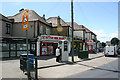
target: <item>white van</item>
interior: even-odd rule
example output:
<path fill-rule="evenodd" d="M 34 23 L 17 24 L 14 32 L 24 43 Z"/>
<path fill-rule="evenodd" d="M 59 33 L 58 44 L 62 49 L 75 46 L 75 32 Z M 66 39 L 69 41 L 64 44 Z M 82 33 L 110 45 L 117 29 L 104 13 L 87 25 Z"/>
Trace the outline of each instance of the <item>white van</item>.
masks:
<path fill-rule="evenodd" d="M 111 55 L 116 56 L 117 56 L 117 47 L 115 46 L 106 46 L 105 49 L 105 56 Z"/>

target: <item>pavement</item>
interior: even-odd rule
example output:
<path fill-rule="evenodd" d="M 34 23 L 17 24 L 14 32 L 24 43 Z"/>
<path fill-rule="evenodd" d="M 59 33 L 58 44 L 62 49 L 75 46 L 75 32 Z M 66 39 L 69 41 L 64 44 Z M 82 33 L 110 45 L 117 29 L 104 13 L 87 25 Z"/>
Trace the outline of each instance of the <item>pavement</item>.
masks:
<path fill-rule="evenodd" d="M 44 56 L 45 57 L 41 56 L 41 57 L 38 57 L 38 67 L 39 69 L 46 68 L 48 67 L 49 68 L 49 67 L 55 67 L 55 66 L 59 66 L 60 65 L 61 66 L 61 65 L 65 65 L 65 64 L 72 64 L 72 57 L 70 55 L 68 59 L 69 59 L 68 62 L 56 62 L 56 57 L 55 56 Z M 88 59 L 94 59 L 94 58 L 98 58 L 101 57 L 105 55 L 103 53 L 97 53 L 97 54 L 89 54 L 89 58 Z M 74 62 L 81 62 L 81 61 L 84 61 L 84 59 L 80 59 L 80 58 L 78 58 L 78 56 L 74 56 Z M 86 60 L 86 59 L 85 60 Z"/>
<path fill-rule="evenodd" d="M 78 56 L 76 56 L 75 55 L 74 60 L 76 63 L 72 63 L 71 55 L 70 57 L 69 55 L 69 60 L 68 62 L 64 62 L 60 63 L 56 62 L 56 57 L 54 56 L 44 56 L 38 57 L 38 77 L 41 78 L 62 78 L 72 75 L 82 72 L 87 71 L 85 70 L 93 69 L 90 67 L 84 66 L 79 63 L 83 63 L 84 65 L 88 65 L 96 67 L 99 66 L 109 63 L 117 59 L 118 58 L 108 58 L 104 57 L 104 54 L 102 53 L 98 53 L 96 54 L 89 54 L 89 59 L 85 60 L 78 58 Z M 27 78 L 27 76 L 23 74 L 24 73 L 20 70 L 19 65 L 20 67 L 19 59 L 13 59 L 11 60 L 6 60 L 2 61 L 2 77 L 5 78 Z"/>

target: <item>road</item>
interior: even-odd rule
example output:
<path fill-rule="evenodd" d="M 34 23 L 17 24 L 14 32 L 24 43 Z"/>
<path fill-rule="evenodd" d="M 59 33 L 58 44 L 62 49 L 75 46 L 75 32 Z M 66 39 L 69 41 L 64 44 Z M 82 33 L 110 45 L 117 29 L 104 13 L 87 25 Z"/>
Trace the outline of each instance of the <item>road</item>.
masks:
<path fill-rule="evenodd" d="M 117 70 L 118 66 L 117 62 L 118 60 L 118 58 L 116 57 L 103 57 L 105 56 L 102 57 L 93 59 L 85 61 L 74 63 L 76 64 L 68 64 L 60 66 L 55 67 L 51 67 L 42 69 L 38 69 L 38 74 L 39 78 L 86 78 L 86 76 L 82 76 L 83 72 L 84 74 L 85 72 L 91 70 L 89 71 L 94 71 L 93 73 L 91 72 L 89 74 L 85 73 L 88 75 L 92 74 L 91 75 L 94 73 L 96 76 L 94 77 L 100 77 L 96 75 L 97 71 L 99 74 L 99 71 L 101 71 L 101 75 L 100 78 L 103 74 L 104 70 L 109 73 L 110 72 L 112 72 L 112 70 Z M 107 66 L 108 65 L 110 64 L 114 66 L 111 68 L 111 66 Z M 102 68 L 102 66 L 106 66 L 105 68 Z M 112 73 L 116 75 L 118 73 L 114 73 L 114 72 Z M 108 78 L 109 78 L 109 76 L 105 76 Z M 95 76 L 91 76 L 92 78 Z M 117 64 L 116 65 L 116 66 L 113 65 Z M 78 76 L 81 75 L 81 77 Z M 117 77 L 119 76 L 114 76 Z M 113 62 L 114 61 L 116 62 Z M 106 71 L 107 70 L 109 71 Z"/>
<path fill-rule="evenodd" d="M 93 68 L 84 72 L 72 75 L 67 77 L 68 78 L 118 78 L 118 73 L 120 73 L 120 71 L 118 71 L 118 60 L 114 60 L 116 61 L 113 61 L 107 64 L 101 65 L 103 66 L 95 67 L 91 66 L 82 64 L 79 65 L 81 65 L 89 67 Z"/>

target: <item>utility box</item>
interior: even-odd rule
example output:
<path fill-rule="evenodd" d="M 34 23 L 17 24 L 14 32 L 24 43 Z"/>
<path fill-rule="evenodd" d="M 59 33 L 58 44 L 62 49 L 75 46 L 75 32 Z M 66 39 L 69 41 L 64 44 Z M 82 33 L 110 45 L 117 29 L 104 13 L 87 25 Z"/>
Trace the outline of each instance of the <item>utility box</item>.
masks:
<path fill-rule="evenodd" d="M 69 41 L 65 40 L 61 40 L 61 42 L 60 40 L 58 46 L 60 46 L 61 52 L 61 61 L 68 61 L 70 50 L 70 45 L 71 45 Z"/>
<path fill-rule="evenodd" d="M 88 52 L 89 53 L 87 50 L 83 50 L 85 51 L 80 51 L 78 55 L 78 58 L 85 59 L 87 59 L 89 56 Z"/>
<path fill-rule="evenodd" d="M 20 68 L 23 72 L 27 71 L 27 54 L 21 54 L 20 57 Z M 29 60 L 29 67 L 32 68 L 34 67 L 34 55 L 33 54 L 29 54 L 28 56 Z"/>

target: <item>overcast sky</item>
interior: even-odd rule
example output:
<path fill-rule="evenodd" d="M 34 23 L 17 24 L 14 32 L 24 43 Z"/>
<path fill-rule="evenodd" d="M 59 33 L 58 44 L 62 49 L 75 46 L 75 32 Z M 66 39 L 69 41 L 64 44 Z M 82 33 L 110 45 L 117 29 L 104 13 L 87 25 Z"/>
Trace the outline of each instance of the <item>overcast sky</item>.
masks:
<path fill-rule="evenodd" d="M 110 41 L 112 37 L 118 37 L 118 2 L 79 2 L 75 1 L 74 4 L 74 22 L 76 22 L 81 25 L 83 25 L 92 31 L 97 34 L 97 39 L 101 41 L 102 42 Z M 64 21 L 69 22 L 71 21 L 71 5 L 70 1 L 68 2 L 14 2 L 5 2 L 5 1 L 0 3 L 1 9 L 1 13 L 6 16 L 11 16 L 17 14 L 21 8 L 32 10 L 33 10 L 39 14 L 41 17 L 44 13 L 46 15 L 46 19 L 50 17 L 55 17 L 60 16 Z"/>

